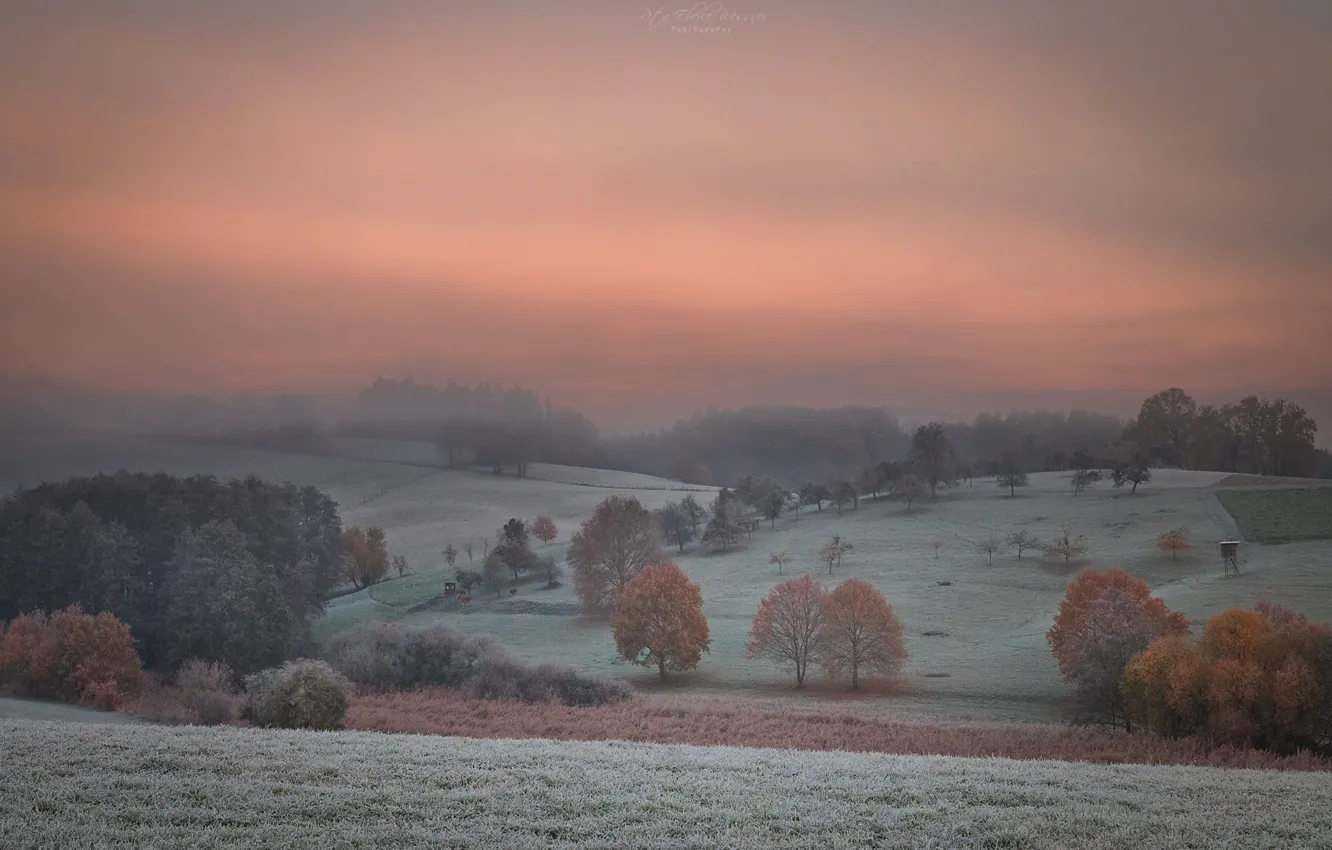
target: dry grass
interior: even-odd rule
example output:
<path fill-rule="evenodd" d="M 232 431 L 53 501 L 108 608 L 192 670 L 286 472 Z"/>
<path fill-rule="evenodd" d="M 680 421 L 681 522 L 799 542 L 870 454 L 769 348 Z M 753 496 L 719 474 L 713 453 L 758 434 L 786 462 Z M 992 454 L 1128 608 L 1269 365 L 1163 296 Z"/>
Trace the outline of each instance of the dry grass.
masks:
<path fill-rule="evenodd" d="M 1182 741 L 1037 724 L 921 723 L 831 709 L 820 712 L 791 710 L 788 706 L 749 706 L 733 701 L 694 701 L 637 699 L 592 709 L 471 699 L 446 690 L 431 689 L 414 692 L 359 696 L 353 700 L 347 718 L 347 728 L 370 731 L 490 738 L 533 738 L 586 741 L 613 740 L 660 743 L 919 755 L 938 755 L 1121 764 L 1192 765 L 1310 771 L 1332 771 L 1332 760 L 1308 755 L 1282 757 L 1257 751 L 1212 747 L 1196 740 Z"/>
<path fill-rule="evenodd" d="M 863 847 L 961 850 L 1222 847 L 1234 850 L 1332 847 L 1332 785 L 1322 776 L 1294 773 L 836 753 L 611 743 L 486 740 L 259 730 L 0 722 L 0 763 L 5 764 L 5 792 L 0 795 L 0 846 L 19 848 L 109 847 L 278 848 L 285 850 L 341 848 L 654 848 L 660 850 Z"/>

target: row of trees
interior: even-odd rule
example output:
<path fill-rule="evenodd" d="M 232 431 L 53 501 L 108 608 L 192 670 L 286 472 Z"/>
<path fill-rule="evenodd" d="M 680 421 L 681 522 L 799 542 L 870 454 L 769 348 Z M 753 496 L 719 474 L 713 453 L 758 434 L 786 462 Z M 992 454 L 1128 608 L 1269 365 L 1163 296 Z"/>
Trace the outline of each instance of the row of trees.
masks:
<path fill-rule="evenodd" d="M 883 595 L 866 581 L 848 578 L 829 593 L 808 575 L 776 585 L 762 601 L 751 627 L 747 653 L 750 658 L 763 658 L 794 671 L 797 688 L 803 687 L 810 664 L 820 664 L 832 679 L 849 673 L 851 690 L 858 689 L 862 677 L 875 674 L 896 675 L 908 655 L 903 639 L 903 627 Z"/>
<path fill-rule="evenodd" d="M 1283 476 L 1318 477 L 1323 459 L 1314 443 L 1318 425 L 1300 405 L 1280 398 L 1272 400 L 1249 395 L 1237 402 L 1218 405 L 1200 405 L 1183 390 L 1175 386 L 1144 399 L 1137 417 L 1127 427 L 1124 438 L 1139 444 L 1155 463 L 1189 469 L 1201 469 Z"/>
<path fill-rule="evenodd" d="M 1210 618 L 1197 641 L 1190 637 L 1190 625 L 1182 614 L 1169 610 L 1142 581 L 1117 569 L 1084 572 L 1071 584 L 1047 637 L 1064 678 L 1073 686 L 1078 719 L 1171 736 L 1204 735 L 1216 743 L 1258 747 L 1284 752 L 1323 750 L 1332 745 L 1332 629 L 1278 606 L 1261 604 L 1254 610 L 1231 609 Z"/>
<path fill-rule="evenodd" d="M 344 578 L 344 538 L 336 503 L 315 488 L 271 484 L 255 477 L 222 482 L 210 476 L 179 477 L 121 472 L 20 489 L 0 502 L 0 619 L 10 619 L 26 612 L 58 610 L 77 602 L 90 612 L 109 612 L 130 626 L 148 667 L 170 666 L 190 657 L 229 661 L 238 672 L 276 663 L 309 641 L 309 621 L 322 612 L 325 595 Z"/>

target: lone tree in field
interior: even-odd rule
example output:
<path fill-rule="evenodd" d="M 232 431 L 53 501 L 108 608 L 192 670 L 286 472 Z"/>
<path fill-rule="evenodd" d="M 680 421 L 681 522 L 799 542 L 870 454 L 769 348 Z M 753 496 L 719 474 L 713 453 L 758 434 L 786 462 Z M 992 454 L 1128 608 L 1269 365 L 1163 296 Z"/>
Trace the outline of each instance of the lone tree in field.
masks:
<path fill-rule="evenodd" d="M 448 544 L 443 551 L 446 562 L 448 566 L 453 567 L 456 562 L 458 553 L 456 548 L 452 544 Z"/>
<path fill-rule="evenodd" d="M 1015 497 L 1015 491 L 1017 487 L 1026 487 L 1029 483 L 1028 474 L 1019 469 L 1016 457 L 1011 453 L 1006 453 L 1001 463 L 1000 470 L 996 477 L 997 487 L 1007 487 L 1010 491 L 1010 497 Z"/>
<path fill-rule="evenodd" d="M 1139 485 L 1150 481 L 1151 475 L 1147 459 L 1135 452 L 1126 459 L 1116 460 L 1111 469 L 1111 475 L 1114 486 L 1118 488 L 1128 483 L 1132 484 L 1131 494 L 1136 494 L 1136 490 Z"/>
<path fill-rule="evenodd" d="M 614 609 L 617 600 L 626 584 L 647 567 L 662 561 L 661 538 L 652 514 L 635 498 L 616 495 L 606 499 L 598 505 L 593 514 L 572 537 L 567 558 L 574 575 L 575 590 L 589 612 L 606 613 Z"/>
<path fill-rule="evenodd" d="M 930 541 L 930 545 L 932 546 L 934 553 L 934 559 L 939 560 L 939 554 L 945 543 L 944 539 L 937 538 Z"/>
<path fill-rule="evenodd" d="M 834 565 L 840 567 L 844 556 L 855 548 L 852 545 L 842 540 L 840 535 L 835 535 L 818 550 L 818 558 L 821 563 L 826 562 L 828 566 L 828 575 L 832 574 Z"/>
<path fill-rule="evenodd" d="M 343 574 L 357 588 L 368 587 L 383 580 L 387 576 L 390 569 L 390 560 L 384 530 L 377 526 L 360 527 L 353 526 L 344 530 L 342 538 L 343 554 Z"/>
<path fill-rule="evenodd" d="M 824 629 L 825 594 L 819 585 L 808 576 L 790 580 L 773 588 L 762 601 L 752 624 L 747 649 L 748 658 L 765 658 L 780 664 L 794 667 L 797 688 L 803 687 L 809 662 L 819 657 Z"/>
<path fill-rule="evenodd" d="M 1083 491 L 1101 481 L 1101 475 L 1098 470 L 1090 469 L 1078 469 L 1073 473 L 1071 481 L 1075 496 L 1078 495 Z"/>
<path fill-rule="evenodd" d="M 695 669 L 703 652 L 709 651 L 710 642 L 708 626 L 702 611 L 701 589 L 672 561 L 649 566 L 625 585 L 611 622 L 612 633 L 621 656 L 634 663 L 647 667 L 657 667 L 661 679 L 665 681 L 667 672 Z"/>
<path fill-rule="evenodd" d="M 400 578 L 404 576 L 409 572 L 410 568 L 409 564 L 405 556 L 399 555 L 393 557 L 392 562 L 393 567 L 397 574 Z"/>
<path fill-rule="evenodd" d="M 852 690 L 858 689 L 862 675 L 895 674 L 908 655 L 902 639 L 903 627 L 882 594 L 864 580 L 850 579 L 841 584 L 825 597 L 823 610 L 826 630 L 820 645 L 820 659 L 831 676 L 835 677 L 844 671 L 850 671 Z"/>
<path fill-rule="evenodd" d="M 775 530 L 775 523 L 776 519 L 780 518 L 785 507 L 785 494 L 778 490 L 772 490 L 764 497 L 761 507 L 764 517 L 770 520 L 771 526 Z"/>
<path fill-rule="evenodd" d="M 1181 613 L 1170 611 L 1159 599 L 1152 597 L 1146 583 L 1117 569 L 1105 571 L 1085 571 L 1071 584 L 1046 638 L 1059 664 L 1062 676 L 1074 686 L 1076 700 L 1083 720 L 1130 728 L 1120 685 L 1129 662 L 1158 638 L 1188 634 L 1188 621 Z"/>
<path fill-rule="evenodd" d="M 714 501 L 712 515 L 702 537 L 702 542 L 711 548 L 725 551 L 740 541 L 748 532 L 749 524 L 744 515 L 744 508 L 739 498 L 729 490 L 722 489 Z"/>
<path fill-rule="evenodd" d="M 1179 552 L 1190 550 L 1192 546 L 1189 531 L 1185 528 L 1181 527 L 1164 532 L 1158 537 L 1157 544 L 1160 549 L 1171 552 L 1172 560 L 1176 560 Z"/>
<path fill-rule="evenodd" d="M 474 562 L 473 551 L 473 544 L 470 540 L 464 544 L 464 549 L 468 557 L 470 563 Z M 446 554 L 447 556 L 447 549 Z"/>
<path fill-rule="evenodd" d="M 929 485 L 931 498 L 936 496 L 940 482 L 946 482 L 951 475 L 953 464 L 953 449 L 945 434 L 943 422 L 933 422 L 922 426 L 915 431 L 909 457 L 910 460 Z"/>
<path fill-rule="evenodd" d="M 1072 559 L 1086 554 L 1088 547 L 1084 535 L 1080 534 L 1073 535 L 1069 526 L 1064 525 L 1059 536 L 1044 544 L 1043 551 L 1048 557 L 1063 557 L 1066 567 Z"/>
<path fill-rule="evenodd" d="M 1025 549 L 1038 548 L 1042 545 L 1036 536 L 1026 529 L 1020 529 L 1010 533 L 1006 538 L 1006 542 L 1008 546 L 1017 550 L 1018 560 L 1021 560 Z"/>
<path fill-rule="evenodd" d="M 790 563 L 793 559 L 785 550 L 771 553 L 769 559 L 769 564 L 775 564 L 778 568 L 779 575 L 781 575 L 785 565 Z"/>
<path fill-rule="evenodd" d="M 694 540 L 694 529 L 689 517 L 680 504 L 671 502 L 656 511 L 655 515 L 659 526 L 666 541 L 677 546 L 679 552 L 683 553 L 685 545 Z"/>
<path fill-rule="evenodd" d="M 540 515 L 534 521 L 532 527 L 532 535 L 542 541 L 543 545 L 547 545 L 558 537 L 558 527 L 551 517 L 544 515 Z"/>
<path fill-rule="evenodd" d="M 987 555 L 987 564 L 992 566 L 994 554 L 1001 549 L 1003 543 L 997 534 L 990 534 L 976 544 L 977 550 L 981 553 Z"/>
<path fill-rule="evenodd" d="M 681 510 L 688 518 L 692 529 L 694 533 L 693 535 L 696 539 L 699 533 L 698 526 L 703 520 L 707 514 L 703 507 L 699 504 L 693 494 L 688 494 L 681 500 L 680 505 Z"/>
<path fill-rule="evenodd" d="M 906 503 L 908 513 L 910 513 L 914 501 L 925 494 L 926 486 L 915 474 L 907 473 L 890 484 L 890 497 L 894 500 Z"/>
<path fill-rule="evenodd" d="M 513 581 L 517 582 L 523 573 L 538 569 L 538 558 L 530 546 L 528 532 L 524 522 L 512 517 L 500 530 L 497 536 L 498 543 L 487 556 L 487 560 L 493 556 L 497 556 L 511 572 Z"/>

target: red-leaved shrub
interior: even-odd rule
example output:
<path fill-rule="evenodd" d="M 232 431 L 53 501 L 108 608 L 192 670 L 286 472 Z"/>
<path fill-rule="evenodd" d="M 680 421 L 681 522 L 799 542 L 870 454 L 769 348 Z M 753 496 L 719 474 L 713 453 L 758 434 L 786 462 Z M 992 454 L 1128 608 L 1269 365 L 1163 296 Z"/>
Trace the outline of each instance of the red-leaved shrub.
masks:
<path fill-rule="evenodd" d="M 20 616 L 9 624 L 0 643 L 0 680 L 11 683 L 29 695 L 114 709 L 141 689 L 144 673 L 128 626 L 106 611 L 92 616 L 76 604 L 48 616 L 40 613 Z"/>

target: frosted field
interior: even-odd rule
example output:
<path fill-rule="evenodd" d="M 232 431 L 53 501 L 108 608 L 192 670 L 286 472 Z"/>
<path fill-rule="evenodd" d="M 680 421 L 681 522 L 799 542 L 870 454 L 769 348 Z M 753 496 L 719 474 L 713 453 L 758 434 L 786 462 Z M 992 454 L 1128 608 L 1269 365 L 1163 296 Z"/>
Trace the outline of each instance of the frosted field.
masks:
<path fill-rule="evenodd" d="M 1332 620 L 1332 541 L 1317 541 L 1268 546 L 1246 542 L 1241 548 L 1243 576 L 1223 579 L 1216 542 L 1239 533 L 1215 496 L 1218 487 L 1253 485 L 1245 476 L 1160 470 L 1136 495 L 1103 484 L 1074 498 L 1065 473 L 1038 473 L 1015 499 L 986 479 L 932 502 L 918 502 L 909 515 L 901 504 L 864 499 L 859 510 L 806 509 L 763 528 L 728 554 L 705 554 L 693 547 L 677 560 L 702 588 L 714 645 L 697 672 L 681 676 L 667 688 L 677 695 L 795 697 L 787 674 L 743 656 L 748 629 L 760 598 L 782 578 L 808 573 L 830 583 L 856 575 L 883 591 L 904 622 L 910 658 L 889 702 L 871 704 L 906 715 L 1005 720 L 1061 720 L 1066 692 L 1043 637 L 1076 569 L 1120 566 L 1146 579 L 1167 602 L 1198 622 L 1229 606 L 1248 607 L 1265 600 L 1284 604 L 1322 620 Z M 570 586 L 549 592 L 525 583 L 516 598 L 489 599 L 480 594 L 467 614 L 429 605 L 451 573 L 439 553 L 449 542 L 461 549 L 468 537 L 479 543 L 509 517 L 550 513 L 560 526 L 560 539 L 537 551 L 563 558 L 569 536 L 602 499 L 615 492 L 637 495 L 650 509 L 682 496 L 679 483 L 628 473 L 533 465 L 529 480 L 392 462 L 169 446 L 131 441 L 82 441 L 69 453 L 54 445 L 0 465 L 0 484 L 11 486 L 42 467 L 47 477 L 128 468 L 238 475 L 251 473 L 324 487 L 341 504 L 346 524 L 383 524 L 394 552 L 408 555 L 415 573 L 333 601 L 315 628 L 321 639 L 358 624 L 389 620 L 413 624 L 445 622 L 471 634 L 490 634 L 521 658 L 554 661 L 654 688 L 654 674 L 618 661 L 607 626 L 576 615 Z M 1066 522 L 1088 538 L 1089 554 L 1071 569 L 1029 552 L 1020 563 L 1012 552 L 999 552 L 990 567 L 974 545 L 992 531 L 1001 536 L 1019 526 L 1049 537 Z M 364 456 L 424 459 L 428 444 L 341 440 L 339 450 Z M 814 560 L 818 547 L 835 532 L 857 547 L 831 578 Z M 1190 528 L 1197 548 L 1174 561 L 1154 546 L 1158 533 L 1182 525 Z M 796 558 L 781 578 L 767 561 L 770 551 L 784 549 Z M 943 541 L 936 560 L 932 541 Z"/>
<path fill-rule="evenodd" d="M 1121 766 L 614 743 L 568 743 L 381 735 L 0 721 L 0 762 L 5 765 L 5 793 L 0 794 L 0 845 L 9 848 L 124 847 L 265 848 L 327 850 L 334 848 L 658 848 L 662 850 L 787 847 L 820 850 L 852 847 L 1059 850 L 1086 848 L 1332 848 L 1332 786 L 1323 775 L 1205 768 Z"/>

